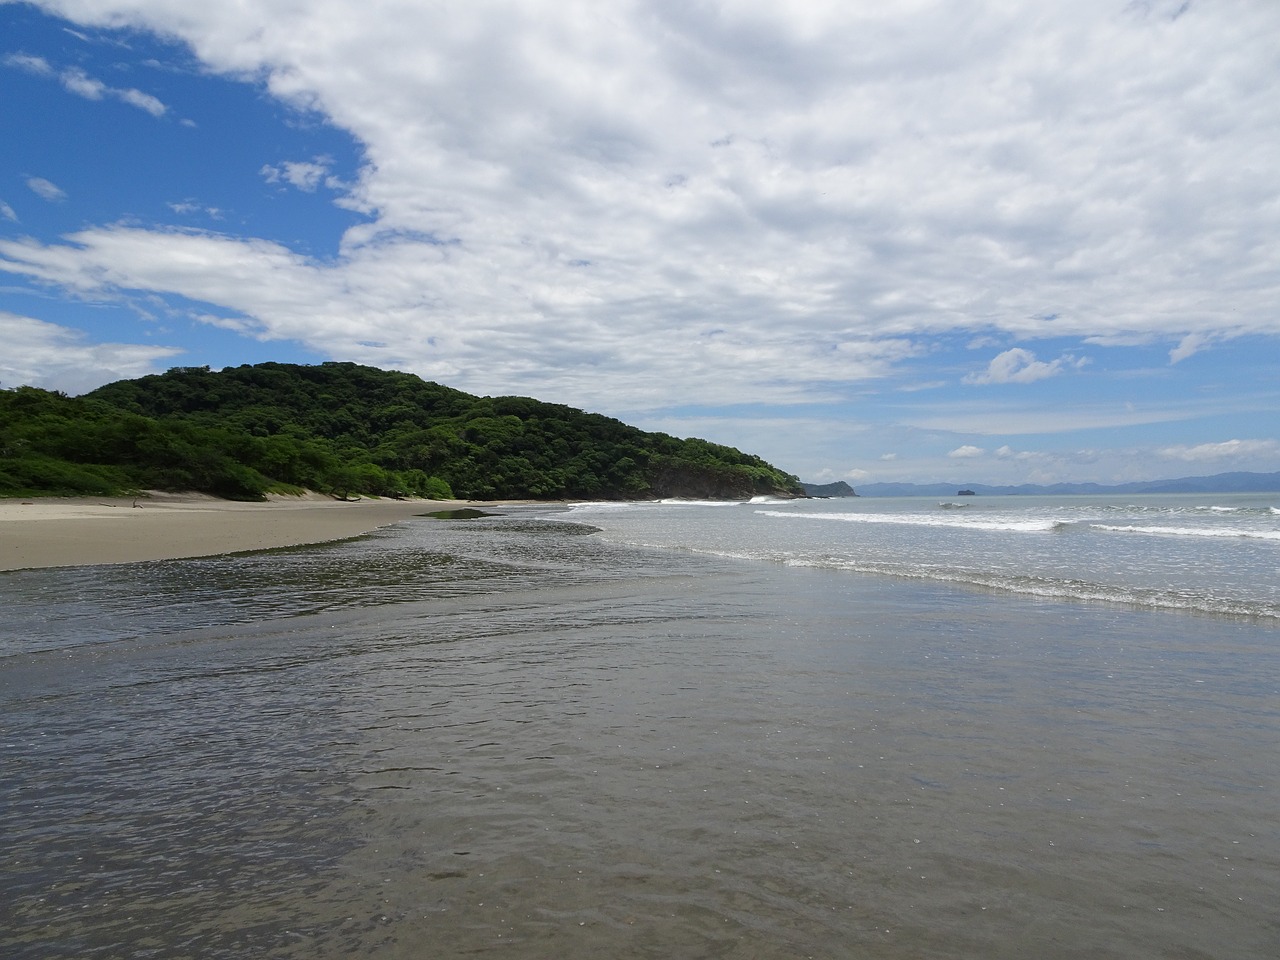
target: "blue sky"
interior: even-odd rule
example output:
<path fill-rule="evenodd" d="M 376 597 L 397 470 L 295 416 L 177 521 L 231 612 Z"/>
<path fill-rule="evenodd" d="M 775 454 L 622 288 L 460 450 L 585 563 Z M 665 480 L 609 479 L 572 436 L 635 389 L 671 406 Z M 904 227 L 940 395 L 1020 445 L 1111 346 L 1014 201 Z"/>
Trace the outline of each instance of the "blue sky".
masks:
<path fill-rule="evenodd" d="M 878 2 L 419 3 L 330 0 L 192 4 L 183 0 L 0 0 L 0 387 L 30 384 L 73 392 L 179 365 L 348 360 L 412 372 L 476 394 L 521 394 L 610 414 L 643 427 L 742 446 L 809 480 L 990 482 L 1117 481 L 1280 468 L 1280 47 L 1280 3 L 1092 0 L 1062 6 L 1009 0 Z"/>

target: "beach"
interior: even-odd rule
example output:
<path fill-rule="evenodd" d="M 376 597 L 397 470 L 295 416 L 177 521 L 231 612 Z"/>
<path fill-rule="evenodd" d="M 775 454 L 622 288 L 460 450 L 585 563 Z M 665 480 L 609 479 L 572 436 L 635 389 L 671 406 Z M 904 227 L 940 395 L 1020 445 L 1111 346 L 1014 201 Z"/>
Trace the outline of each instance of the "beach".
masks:
<path fill-rule="evenodd" d="M 52 567 L 108 564 L 196 557 L 302 545 L 349 538 L 433 510 L 447 510 L 469 505 L 463 501 L 368 499 L 342 501 L 319 494 L 269 497 L 265 502 L 233 502 L 200 494 L 151 492 L 137 498 L 96 497 L 0 499 L 0 571 Z"/>

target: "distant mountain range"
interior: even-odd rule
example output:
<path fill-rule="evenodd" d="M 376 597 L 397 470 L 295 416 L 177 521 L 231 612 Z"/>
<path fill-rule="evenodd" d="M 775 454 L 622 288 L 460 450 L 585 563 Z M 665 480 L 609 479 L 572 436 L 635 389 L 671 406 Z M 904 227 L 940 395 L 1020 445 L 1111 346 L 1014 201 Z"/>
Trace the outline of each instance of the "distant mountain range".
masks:
<path fill-rule="evenodd" d="M 931 496 L 954 497 L 962 490 L 971 491 L 975 495 L 1066 495 L 1121 494 L 1234 493 L 1280 492 L 1280 473 L 1229 472 L 1215 475 L 1108 485 L 1092 483 L 1061 483 L 1049 485 L 1026 484 L 1011 486 L 998 486 L 973 483 L 942 483 L 924 484 L 902 483 L 874 483 L 858 485 L 857 495 L 873 497 L 900 496 Z"/>

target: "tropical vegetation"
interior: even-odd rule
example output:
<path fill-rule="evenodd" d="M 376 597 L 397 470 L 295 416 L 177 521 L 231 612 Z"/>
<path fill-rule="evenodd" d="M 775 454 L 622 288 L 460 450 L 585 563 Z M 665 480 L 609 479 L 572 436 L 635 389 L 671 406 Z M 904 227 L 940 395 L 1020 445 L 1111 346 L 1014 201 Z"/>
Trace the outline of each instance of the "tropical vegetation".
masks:
<path fill-rule="evenodd" d="M 644 431 L 605 416 L 522 397 L 477 397 L 412 375 L 343 362 L 306 365 L 263 363 L 214 371 L 206 367 L 179 367 L 162 374 L 111 383 L 79 398 L 27 386 L 0 391 L 0 496 L 118 494 L 150 489 L 199 491 L 230 499 L 257 500 L 272 492 L 318 491 L 338 496 L 458 498 L 642 498 L 664 496 L 744 497 L 759 493 L 802 493 L 796 478 L 756 457 L 724 445 Z"/>

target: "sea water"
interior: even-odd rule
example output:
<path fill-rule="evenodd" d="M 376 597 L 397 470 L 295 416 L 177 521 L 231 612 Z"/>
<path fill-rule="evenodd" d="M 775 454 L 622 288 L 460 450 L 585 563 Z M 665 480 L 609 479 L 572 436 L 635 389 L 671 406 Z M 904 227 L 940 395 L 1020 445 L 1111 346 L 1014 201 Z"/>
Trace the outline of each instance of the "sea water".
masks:
<path fill-rule="evenodd" d="M 579 504 L 569 516 L 603 522 L 607 538 L 620 542 L 786 564 L 958 584 L 1032 596 L 1108 601 L 1146 607 L 1280 618 L 1280 494 L 1058 497 L 856 498 L 780 501 L 763 498 L 748 504 L 678 501 L 661 504 Z"/>
<path fill-rule="evenodd" d="M 222 558 L 0 574 L 0 955 L 7 957 L 731 957 L 1259 957 L 1280 955 L 1280 661 L 1275 503 L 1263 496 L 1128 500 L 1003 498 L 573 505 L 464 520 L 418 519 L 345 543 Z"/>

